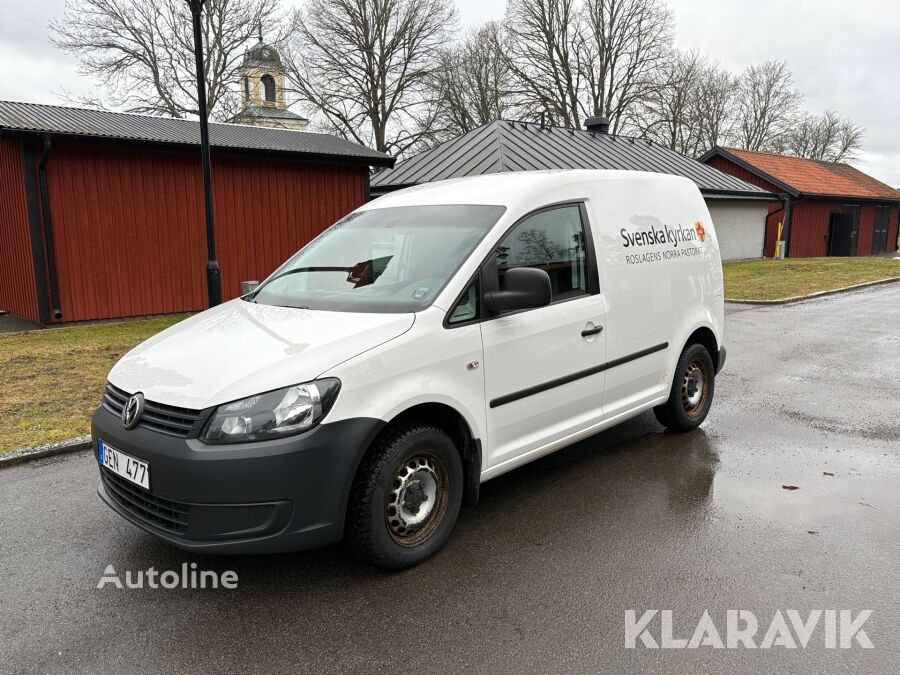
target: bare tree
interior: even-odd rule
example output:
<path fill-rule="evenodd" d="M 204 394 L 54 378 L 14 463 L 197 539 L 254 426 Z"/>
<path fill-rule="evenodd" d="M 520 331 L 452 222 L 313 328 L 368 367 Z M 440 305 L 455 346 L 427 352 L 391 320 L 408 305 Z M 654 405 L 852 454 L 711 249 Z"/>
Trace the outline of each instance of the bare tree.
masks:
<path fill-rule="evenodd" d="M 736 112 L 739 87 L 739 78 L 717 63 L 707 63 L 700 74 L 693 104 L 695 112 L 698 140 L 698 154 L 706 151 L 717 145 L 726 145 L 733 141 L 737 118 Z"/>
<path fill-rule="evenodd" d="M 78 58 L 81 72 L 94 77 L 103 85 L 105 96 L 81 100 L 98 106 L 119 108 L 134 112 L 163 114 L 178 117 L 197 114 L 195 69 L 191 15 L 186 0 L 67 0 L 63 18 L 50 22 L 51 40 L 56 46 Z M 278 0 L 207 0 L 203 14 L 203 35 L 208 104 L 211 118 L 224 118 L 236 112 L 239 105 L 238 71 L 245 44 L 263 27 L 276 26 L 286 31 L 278 9 Z M 271 43 L 276 44 L 283 38 L 283 34 L 270 35 Z"/>
<path fill-rule="evenodd" d="M 670 55 L 673 36 L 673 23 L 671 14 L 662 0 L 586 0 L 583 8 L 584 26 L 582 66 L 588 101 L 587 111 L 592 115 L 606 115 L 611 119 L 611 132 L 616 133 L 627 124 L 641 102 L 652 94 L 658 83 L 657 70 L 664 66 Z"/>
<path fill-rule="evenodd" d="M 461 44 L 449 47 L 442 55 L 440 66 L 436 73 L 435 84 L 441 104 L 442 122 L 439 132 L 443 136 L 456 136 L 511 114 L 516 106 L 514 78 L 508 62 L 503 53 L 501 25 L 497 22 L 489 22 L 466 33 Z"/>
<path fill-rule="evenodd" d="M 562 250 L 558 243 L 545 230 L 531 229 L 520 232 L 517 237 L 523 249 L 519 252 L 519 262 L 523 264 L 540 264 L 549 263 L 559 259 Z"/>
<path fill-rule="evenodd" d="M 839 162 L 844 161 L 851 161 L 857 158 L 859 152 L 862 148 L 863 139 L 865 134 L 864 128 L 852 122 L 849 118 L 843 119 L 839 128 L 837 142 L 834 146 L 834 150 L 825 158 L 829 161 Z"/>
<path fill-rule="evenodd" d="M 431 87 L 442 49 L 448 42 L 456 23 L 456 12 L 451 0 L 308 0 L 300 10 L 288 62 L 299 97 L 308 102 L 323 116 L 326 126 L 345 137 L 385 152 L 400 154 L 429 137 L 437 117 L 437 103 Z"/>
<path fill-rule="evenodd" d="M 824 159 L 825 154 L 836 138 L 839 121 L 838 116 L 830 111 L 826 111 L 821 117 L 809 113 L 798 115 L 786 140 L 786 151 L 795 156 L 817 159 Z"/>
<path fill-rule="evenodd" d="M 789 154 L 812 159 L 839 162 L 853 159 L 861 148 L 864 130 L 847 118 L 841 118 L 835 111 L 827 110 L 821 115 L 803 114 L 794 122 L 786 140 L 786 150 Z"/>
<path fill-rule="evenodd" d="M 717 64 L 711 62 L 697 50 L 675 54 L 657 69 L 657 86 L 650 89 L 642 102 L 639 129 L 646 136 L 682 154 L 696 156 L 714 146 L 733 142 L 756 150 L 760 149 L 831 161 L 852 158 L 861 145 L 863 130 L 850 120 L 830 110 L 819 116 L 798 111 L 799 96 L 790 85 L 790 74 L 782 64 L 765 64 L 749 68 L 742 81 Z"/>
<path fill-rule="evenodd" d="M 738 129 L 738 140 L 742 148 L 750 150 L 766 150 L 781 151 L 784 147 L 785 137 L 795 116 L 802 97 L 794 88 L 792 72 L 784 62 L 774 61 L 767 61 L 757 65 L 752 65 L 745 70 L 741 77 L 739 100 L 740 123 Z"/>
<path fill-rule="evenodd" d="M 686 52 L 675 52 L 658 68 L 656 85 L 650 88 L 641 102 L 641 112 L 639 126 L 643 135 L 677 152 L 690 156 L 697 156 L 701 143 L 701 130 L 698 107 L 703 76 L 707 69 L 706 59 L 697 49 Z"/>
<path fill-rule="evenodd" d="M 508 36 L 506 53 L 509 65 L 519 82 L 522 106 L 534 116 L 544 112 L 552 123 L 572 127 L 580 126 L 582 117 L 579 99 L 582 87 L 581 41 L 580 30 L 582 20 L 576 0 L 509 0 L 504 21 Z"/>

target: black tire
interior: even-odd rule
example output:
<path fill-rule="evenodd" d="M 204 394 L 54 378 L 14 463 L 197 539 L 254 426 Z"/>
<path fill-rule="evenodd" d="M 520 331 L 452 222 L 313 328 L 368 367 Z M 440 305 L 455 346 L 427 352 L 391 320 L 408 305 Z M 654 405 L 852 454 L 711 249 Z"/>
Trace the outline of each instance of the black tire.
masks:
<path fill-rule="evenodd" d="M 654 408 L 654 413 L 658 421 L 670 430 L 684 432 L 697 428 L 705 419 L 709 411 L 713 398 L 715 386 L 715 368 L 711 357 L 706 347 L 700 344 L 690 344 L 684 349 L 676 367 L 669 398 L 665 403 Z"/>
<path fill-rule="evenodd" d="M 457 520 L 463 495 L 463 468 L 459 452 L 452 440 L 442 429 L 426 424 L 410 424 L 387 430 L 375 443 L 361 464 L 351 491 L 347 519 L 347 543 L 357 555 L 372 564 L 387 570 L 400 570 L 419 564 L 437 552 L 447 540 Z"/>

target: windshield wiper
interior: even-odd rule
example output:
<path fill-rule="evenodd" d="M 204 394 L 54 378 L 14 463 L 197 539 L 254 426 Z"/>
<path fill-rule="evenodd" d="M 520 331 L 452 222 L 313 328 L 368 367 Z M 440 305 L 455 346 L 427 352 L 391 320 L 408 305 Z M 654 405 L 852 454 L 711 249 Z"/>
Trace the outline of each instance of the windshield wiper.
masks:
<path fill-rule="evenodd" d="M 323 266 L 321 267 L 310 267 L 296 268 L 282 273 L 271 279 L 268 283 L 275 281 L 283 277 L 299 273 L 312 272 L 350 272 L 354 268 L 342 267 Z M 249 301 L 256 303 L 255 298 L 264 285 L 260 285 L 247 297 Z"/>
<path fill-rule="evenodd" d="M 276 276 L 266 283 L 270 283 L 287 276 L 300 273 L 315 272 L 344 272 L 348 273 L 347 282 L 353 283 L 356 288 L 374 283 L 383 272 L 393 257 L 389 255 L 356 263 L 352 267 L 336 266 L 321 266 L 299 267 L 284 272 Z M 249 297 L 252 302 L 262 286 L 260 286 Z"/>
<path fill-rule="evenodd" d="M 287 276 L 299 273 L 312 272 L 351 272 L 355 268 L 353 267 L 322 266 L 318 267 L 307 267 L 295 268 L 282 273 L 270 280 L 270 282 L 281 278 Z"/>

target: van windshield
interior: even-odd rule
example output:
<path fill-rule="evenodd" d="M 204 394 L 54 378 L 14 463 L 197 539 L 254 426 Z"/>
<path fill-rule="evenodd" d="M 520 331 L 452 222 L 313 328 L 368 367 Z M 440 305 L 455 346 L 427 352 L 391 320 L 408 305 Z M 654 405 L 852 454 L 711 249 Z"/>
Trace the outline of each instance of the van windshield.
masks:
<path fill-rule="evenodd" d="M 374 209 L 351 214 L 328 229 L 302 249 L 266 280 L 247 300 L 262 304 L 335 311 L 384 313 L 418 311 L 430 305 L 451 278 L 505 211 L 505 207 L 488 205 L 431 205 Z"/>

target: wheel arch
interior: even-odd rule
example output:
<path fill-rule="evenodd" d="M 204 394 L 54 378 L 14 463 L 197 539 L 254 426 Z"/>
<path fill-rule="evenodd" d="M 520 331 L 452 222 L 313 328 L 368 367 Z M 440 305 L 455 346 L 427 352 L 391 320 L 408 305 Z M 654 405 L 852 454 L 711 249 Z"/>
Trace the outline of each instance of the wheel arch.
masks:
<path fill-rule="evenodd" d="M 687 347 L 692 344 L 701 344 L 706 348 L 713 362 L 715 371 L 718 372 L 720 355 L 719 348 L 719 344 L 715 334 L 711 328 L 705 325 L 697 328 L 687 337 L 678 353 L 678 358 L 682 354 Z"/>
<path fill-rule="evenodd" d="M 354 482 L 365 457 L 371 452 L 381 437 L 391 429 L 407 423 L 426 423 L 438 427 L 450 436 L 460 453 L 464 475 L 463 497 L 464 503 L 471 505 L 477 504 L 479 492 L 482 463 L 482 451 L 480 439 L 475 436 L 469 423 L 461 412 L 449 404 L 435 401 L 428 401 L 413 404 L 392 416 L 379 430 L 371 440 L 361 455 L 353 477 Z"/>

